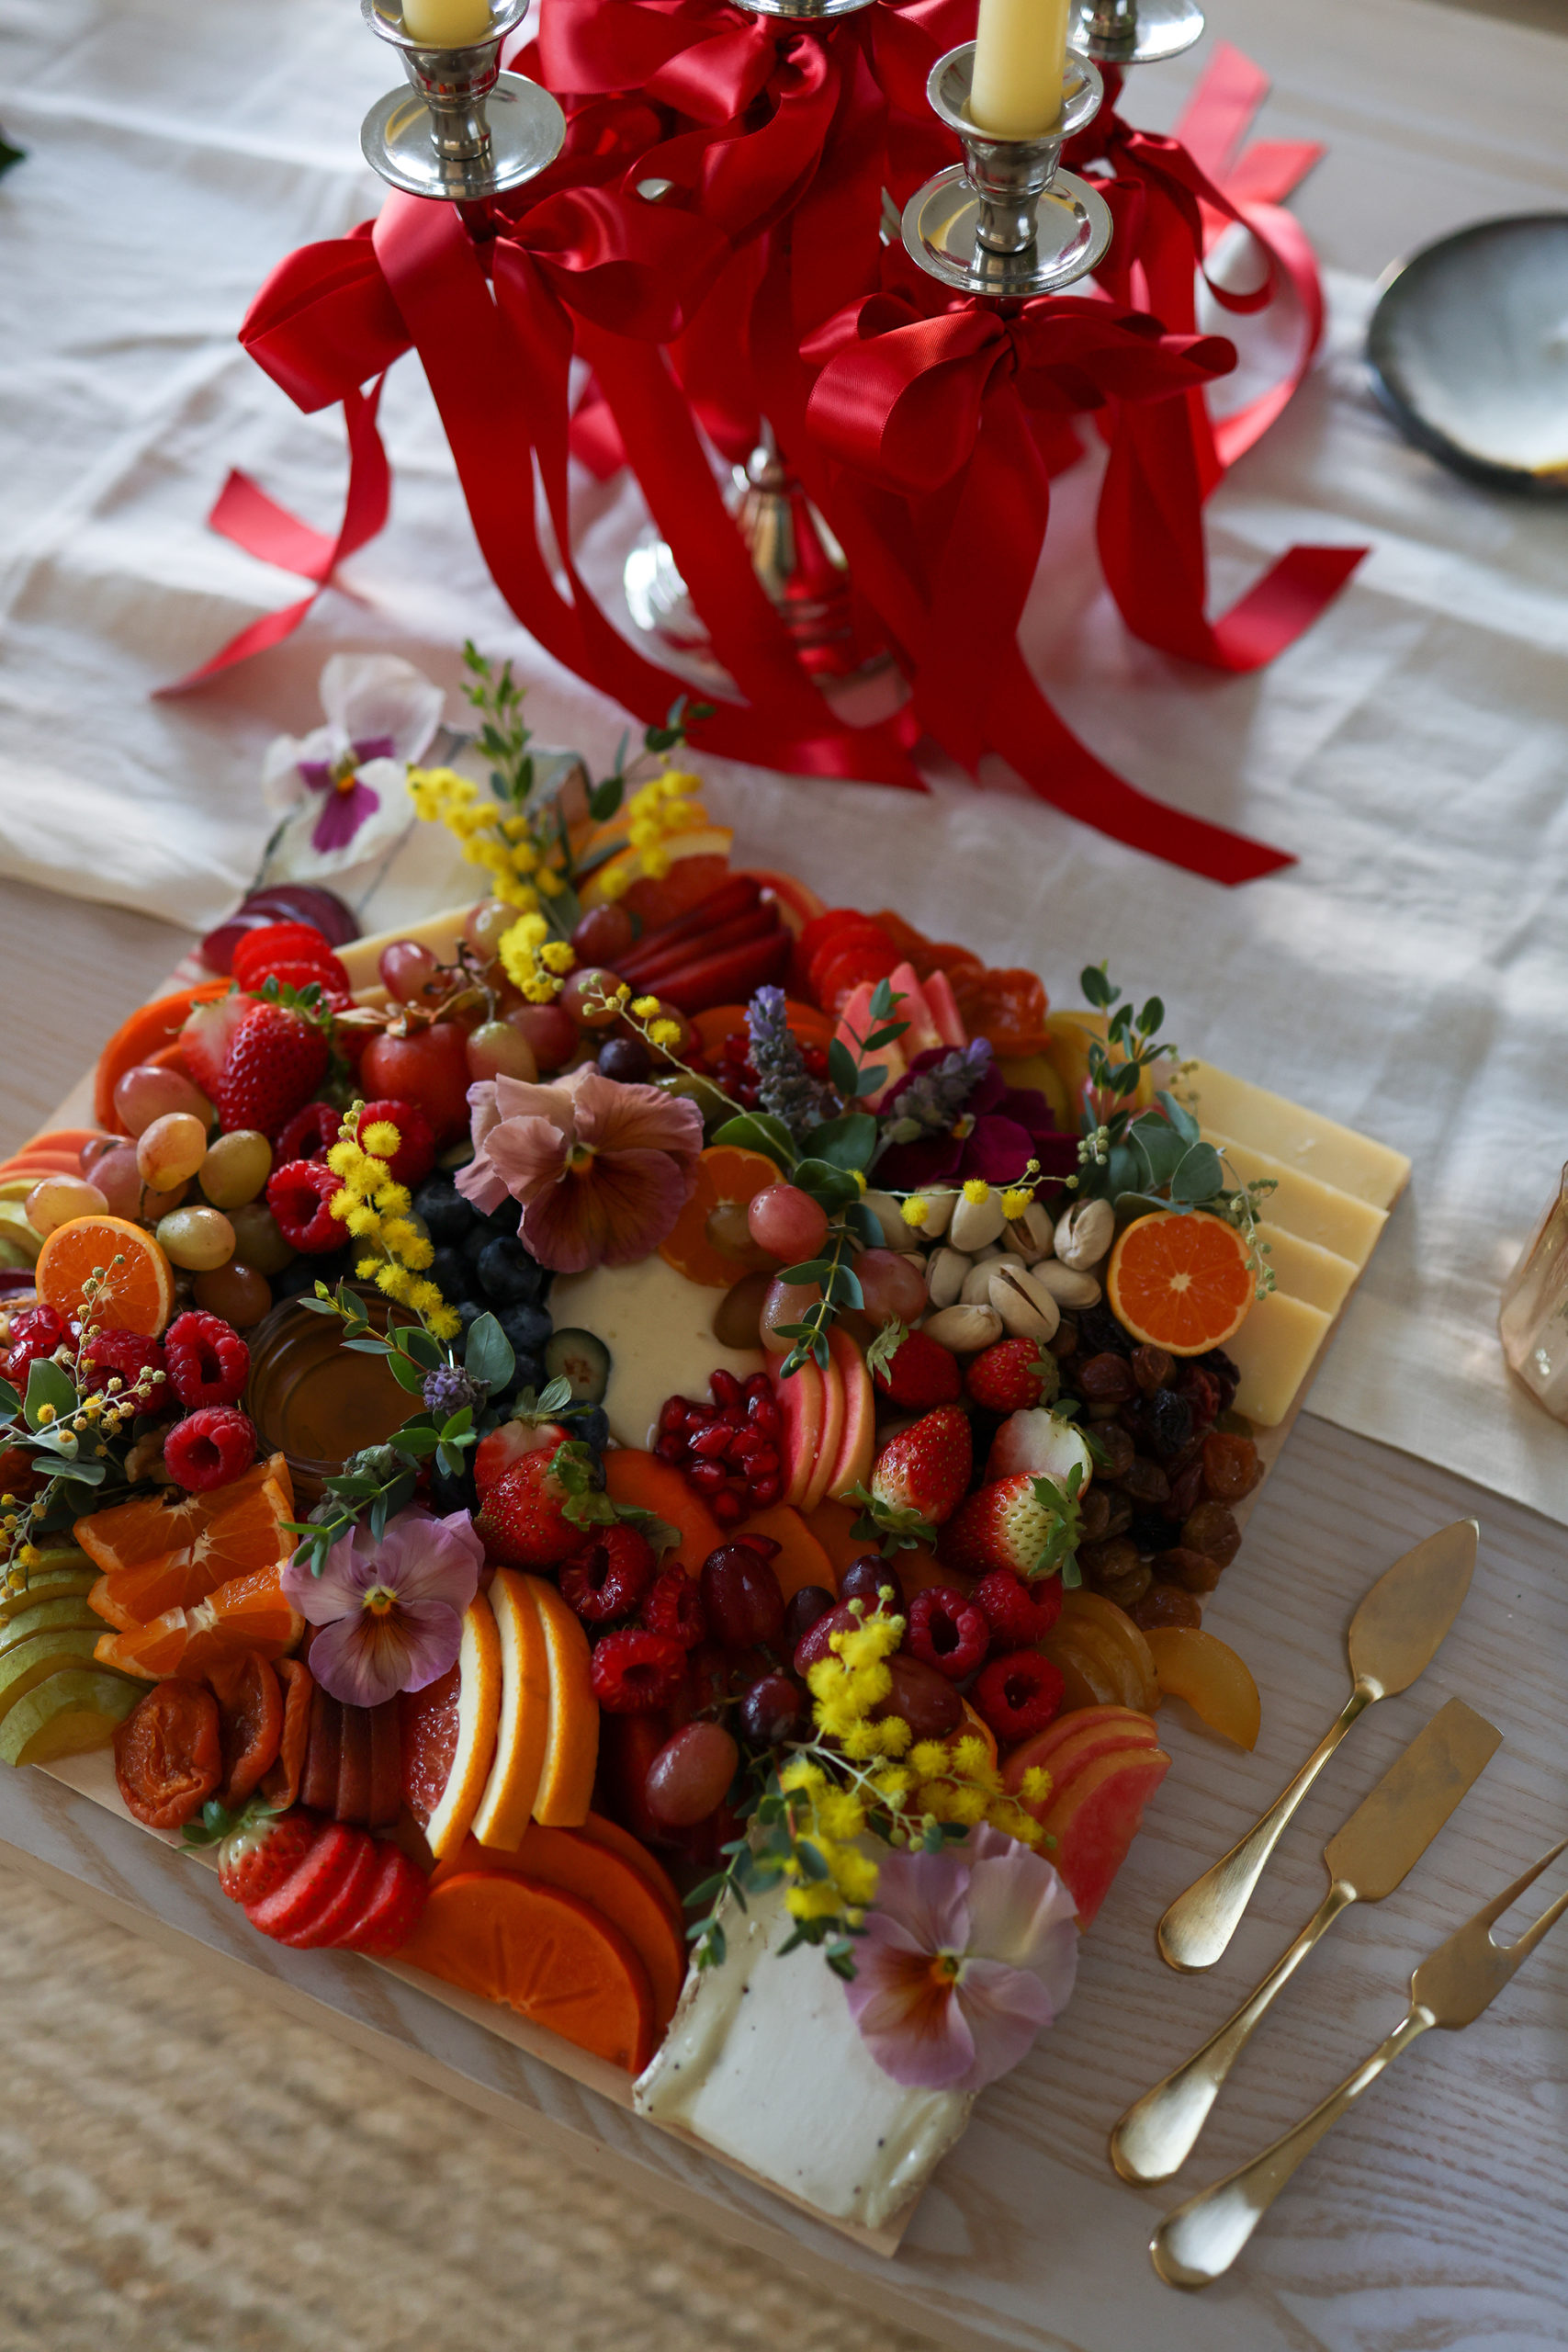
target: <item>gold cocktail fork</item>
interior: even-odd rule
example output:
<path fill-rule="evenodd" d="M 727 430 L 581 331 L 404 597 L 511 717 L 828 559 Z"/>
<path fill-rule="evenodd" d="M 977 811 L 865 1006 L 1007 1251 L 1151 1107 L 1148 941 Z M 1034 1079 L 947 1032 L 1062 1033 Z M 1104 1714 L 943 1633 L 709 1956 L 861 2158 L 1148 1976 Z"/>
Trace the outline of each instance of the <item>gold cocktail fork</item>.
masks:
<path fill-rule="evenodd" d="M 1568 1847 L 1566 1838 L 1478 1912 L 1418 1966 L 1411 1979 L 1409 2007 L 1404 2018 L 1375 2052 L 1305 2118 L 1258 2156 L 1169 2213 L 1156 2232 L 1149 2246 L 1156 2271 L 1168 2284 L 1199 2289 L 1224 2274 L 1245 2246 L 1264 2212 L 1327 2130 L 1400 2053 L 1432 2026 L 1459 2030 L 1478 2018 L 1568 1907 L 1567 1889 L 1514 1942 L 1500 1947 L 1491 1937 L 1490 1928 Z"/>

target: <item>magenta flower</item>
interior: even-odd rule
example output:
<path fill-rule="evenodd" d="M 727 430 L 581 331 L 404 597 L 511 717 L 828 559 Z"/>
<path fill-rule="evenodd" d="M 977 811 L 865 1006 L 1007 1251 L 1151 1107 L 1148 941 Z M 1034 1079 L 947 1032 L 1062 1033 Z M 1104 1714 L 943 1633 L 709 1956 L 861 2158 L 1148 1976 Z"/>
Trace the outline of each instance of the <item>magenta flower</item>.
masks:
<path fill-rule="evenodd" d="M 321 856 L 349 848 L 361 830 L 384 808 L 411 816 L 406 793 L 407 767 L 423 757 L 442 723 L 443 691 L 398 656 L 334 656 L 325 664 L 320 684 L 325 723 L 302 739 L 279 738 L 270 746 L 264 763 L 263 791 L 270 804 L 286 811 L 309 796 L 321 802 L 310 843 Z"/>
<path fill-rule="evenodd" d="M 695 1163 L 703 1147 L 702 1116 L 694 1104 L 649 1086 L 608 1080 L 589 1064 L 547 1086 L 502 1077 L 468 1088 L 475 1158 L 457 1173 L 457 1189 L 476 1206 L 488 1214 L 509 1193 L 523 1204 L 519 1236 L 539 1264 L 562 1272 L 581 1272 L 597 1264 L 624 1265 L 646 1257 L 668 1237 L 695 1184 Z"/>
<path fill-rule="evenodd" d="M 288 1598 L 318 1632 L 308 1655 L 310 1672 L 328 1694 L 344 1703 L 371 1707 L 403 1690 L 420 1690 L 444 1674 L 458 1657 L 464 1612 L 475 1597 L 485 1551 L 465 1510 L 438 1521 L 420 1506 L 410 1506 L 391 1519 L 378 1543 L 363 1523 L 332 1547 L 320 1577 L 295 1558 L 287 1565 L 282 1581 Z"/>
<path fill-rule="evenodd" d="M 895 2080 L 914 2087 L 976 2092 L 1016 2065 L 1069 1998 L 1076 1977 L 1077 1934 L 1073 1900 L 1051 1863 L 1004 1834 L 981 1826 L 961 1846 L 940 1853 L 894 1852 L 882 1857 L 874 1907 L 855 1950 L 856 1976 L 845 1988 L 852 2014 L 876 2064 Z"/>
<path fill-rule="evenodd" d="M 1077 1171 L 1077 1137 L 1058 1130 L 1046 1097 L 1036 1090 L 1010 1088 L 994 1063 L 980 1079 L 949 1133 L 891 1146 L 877 1159 L 875 1182 L 896 1192 L 957 1183 L 977 1177 L 998 1186 L 1018 1182 L 1031 1158 L 1038 1160 L 1046 1179 L 1060 1179 Z M 915 1057 L 908 1073 L 879 1105 L 878 1117 L 885 1122 L 897 1119 L 899 1096 L 917 1076 L 943 1059 L 949 1049 L 941 1046 Z"/>

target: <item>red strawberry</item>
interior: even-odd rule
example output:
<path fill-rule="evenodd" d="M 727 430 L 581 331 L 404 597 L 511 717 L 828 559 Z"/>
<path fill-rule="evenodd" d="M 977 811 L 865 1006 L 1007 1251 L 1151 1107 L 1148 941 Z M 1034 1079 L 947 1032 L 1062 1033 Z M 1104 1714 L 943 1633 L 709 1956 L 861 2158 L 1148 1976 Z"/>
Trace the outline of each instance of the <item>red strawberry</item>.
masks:
<path fill-rule="evenodd" d="M 233 1033 L 214 1096 L 221 1130 L 255 1129 L 271 1137 L 277 1135 L 295 1113 L 317 1091 L 326 1075 L 330 1052 L 323 1034 L 292 1009 L 258 1002 L 249 1010 Z"/>
<path fill-rule="evenodd" d="M 876 1388 L 906 1409 L 919 1411 L 955 1403 L 962 1390 L 957 1358 L 921 1331 L 907 1331 L 888 1354 L 877 1363 L 874 1374 Z"/>
<path fill-rule="evenodd" d="M 337 1949 L 350 1949 L 368 1956 L 386 1957 L 397 1951 L 412 1932 L 427 1901 L 428 1884 L 423 1873 L 405 1853 L 387 1839 L 374 1845 L 378 1869 L 359 1915 L 333 1939 Z"/>
<path fill-rule="evenodd" d="M 247 1917 L 258 1930 L 278 1940 L 290 1940 L 308 1928 L 331 1905 L 357 1857 L 362 1833 L 334 1822 L 315 1824 L 317 1833 L 295 1869 L 265 1895 L 244 1905 Z"/>
<path fill-rule="evenodd" d="M 185 1022 L 179 1039 L 181 1057 L 197 1085 L 210 1098 L 215 1097 L 232 1038 L 241 1023 L 254 1007 L 254 1001 L 244 994 L 231 994 L 194 1007 Z"/>
<path fill-rule="evenodd" d="M 1043 1358 L 1039 1342 L 1026 1338 L 1001 1339 L 972 1359 L 964 1374 L 964 1385 L 971 1399 L 985 1409 L 1004 1415 L 1038 1407 L 1048 1379 L 1055 1381 L 1054 1359 Z"/>
<path fill-rule="evenodd" d="M 947 1406 L 931 1412 L 890 1440 L 878 1457 L 871 1482 L 871 1496 L 883 1513 L 895 1515 L 913 1532 L 916 1521 L 933 1528 L 947 1521 L 965 1493 L 972 1469 L 972 1442 L 968 1418 L 955 1406 Z"/>
<path fill-rule="evenodd" d="M 318 1949 L 335 1943 L 361 1919 L 378 1876 L 379 1848 L 362 1828 L 350 1826 L 347 1833 L 354 1844 L 351 1858 L 332 1895 L 323 1907 L 311 1909 L 299 1924 L 287 1930 L 274 1929 L 278 1939 L 299 1949 Z"/>
<path fill-rule="evenodd" d="M 219 1848 L 219 1871 L 221 1889 L 230 1898 L 243 1905 L 258 1902 L 276 1890 L 303 1860 L 323 1826 L 316 1816 L 297 1806 L 281 1815 L 262 1804 L 252 1804 L 233 1818 L 233 1826 L 221 1837 Z"/>
<path fill-rule="evenodd" d="M 568 1443 L 550 1450 L 542 1447 L 511 1464 L 485 1495 L 475 1523 L 491 1559 L 513 1566 L 535 1569 L 554 1566 L 570 1557 L 583 1543 L 586 1530 L 565 1517 L 565 1504 L 587 1485 L 592 1458 L 584 1446 Z"/>
<path fill-rule="evenodd" d="M 942 1531 L 937 1549 L 943 1565 L 979 1578 L 1004 1568 L 1027 1580 L 1061 1566 L 1065 1570 L 1077 1540 L 1077 1514 L 1076 1496 L 1050 1479 L 1021 1473 L 985 1485 L 966 1499 Z M 1077 1582 L 1076 1567 L 1067 1580 Z"/>
<path fill-rule="evenodd" d="M 521 1417 L 504 1421 L 480 1440 L 474 1455 L 474 1476 L 477 1488 L 481 1499 L 495 1487 L 506 1471 L 530 1454 L 547 1447 L 552 1452 L 566 1441 L 567 1431 L 557 1421 L 532 1421 Z"/>

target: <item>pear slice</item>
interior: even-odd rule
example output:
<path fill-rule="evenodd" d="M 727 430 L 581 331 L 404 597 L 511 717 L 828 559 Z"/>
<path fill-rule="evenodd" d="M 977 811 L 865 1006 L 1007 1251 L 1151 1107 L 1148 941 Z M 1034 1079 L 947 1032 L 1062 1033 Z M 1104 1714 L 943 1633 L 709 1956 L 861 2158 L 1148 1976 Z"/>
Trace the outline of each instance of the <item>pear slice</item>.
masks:
<path fill-rule="evenodd" d="M 94 1664 L 96 1633 L 85 1627 L 40 1634 L 0 1654 L 0 1721 L 23 1698 L 55 1671 L 75 1668 L 89 1668 Z"/>
<path fill-rule="evenodd" d="M 97 1579 L 96 1573 L 84 1559 L 79 1567 L 50 1570 L 31 1569 L 26 1588 L 18 1590 L 0 1592 L 0 1634 L 16 1617 L 41 1603 L 73 1597 L 85 1600 Z"/>
<path fill-rule="evenodd" d="M 107 1746 L 117 1726 L 145 1693 L 148 1685 L 112 1672 L 66 1668 L 49 1677 L 19 1701 L 0 1722 L 0 1760 L 16 1766 L 45 1762 Z"/>
<path fill-rule="evenodd" d="M 39 1634 L 89 1627 L 96 1634 L 103 1630 L 103 1623 L 83 1596 L 72 1594 L 37 1600 L 20 1611 L 0 1627 L 0 1655 Z"/>

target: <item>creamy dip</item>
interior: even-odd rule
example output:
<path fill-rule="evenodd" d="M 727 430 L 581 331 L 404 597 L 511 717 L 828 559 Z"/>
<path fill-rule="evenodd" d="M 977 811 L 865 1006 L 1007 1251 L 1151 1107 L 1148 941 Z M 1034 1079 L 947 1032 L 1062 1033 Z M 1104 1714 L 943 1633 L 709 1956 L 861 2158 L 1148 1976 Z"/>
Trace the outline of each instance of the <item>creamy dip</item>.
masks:
<path fill-rule="evenodd" d="M 662 1403 L 676 1393 L 705 1402 L 711 1371 L 722 1365 L 742 1380 L 766 1365 L 762 1351 L 725 1348 L 713 1336 L 713 1317 L 727 1294 L 716 1288 L 694 1283 L 656 1253 L 628 1267 L 595 1269 L 582 1275 L 558 1276 L 549 1294 L 549 1309 L 556 1329 L 579 1328 L 593 1333 L 609 1351 L 612 1365 L 604 1406 L 615 1442 L 628 1448 L 649 1449 Z"/>

